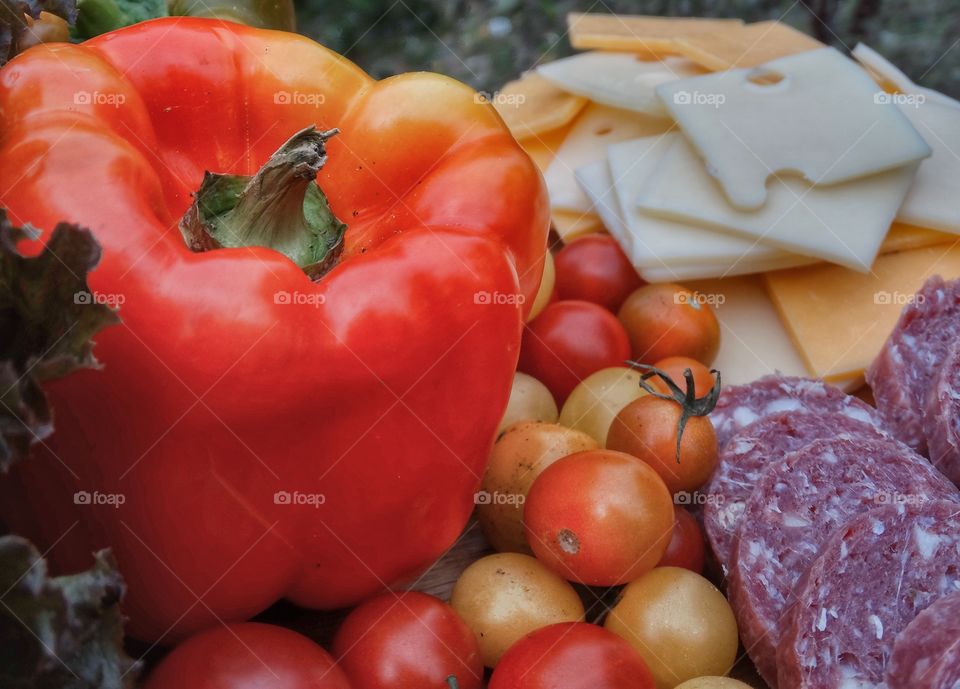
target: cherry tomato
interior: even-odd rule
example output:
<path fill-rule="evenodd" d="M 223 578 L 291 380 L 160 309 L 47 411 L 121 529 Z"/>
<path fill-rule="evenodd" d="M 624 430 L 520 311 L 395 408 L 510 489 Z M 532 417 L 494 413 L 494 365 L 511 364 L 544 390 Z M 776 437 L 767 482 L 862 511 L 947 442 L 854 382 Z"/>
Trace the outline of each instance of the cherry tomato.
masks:
<path fill-rule="evenodd" d="M 655 689 L 653 677 L 644 660 L 626 641 L 602 628 L 588 623 L 571 622 L 550 625 L 525 636 L 505 653 L 491 678 L 490 689 Z"/>
<path fill-rule="evenodd" d="M 476 500 L 478 521 L 488 541 L 497 551 L 532 553 L 527 542 L 522 519 L 525 501 L 531 485 L 540 473 L 558 459 L 573 453 L 598 447 L 596 440 L 582 432 L 550 423 L 522 422 L 509 427 L 496 441 Z"/>
<path fill-rule="evenodd" d="M 481 689 L 483 677 L 483 668 L 478 641 L 471 630 L 452 608 L 435 597 L 416 592 L 406 592 L 399 594 L 384 594 L 365 602 L 350 613 L 334 637 L 333 650 L 353 689 L 447 689 L 447 678 L 454 677 L 460 689 Z"/>
<path fill-rule="evenodd" d="M 751 686 L 740 681 L 728 677 L 712 676 L 705 676 L 686 681 L 674 688 L 677 689 L 753 689 Z"/>
<path fill-rule="evenodd" d="M 581 621 L 585 613 L 582 602 L 572 586 L 535 559 L 529 556 L 515 553 L 501 553 L 482 558 L 471 564 L 462 574 L 454 586 L 450 604 L 460 615 L 478 638 L 484 664 L 494 668 L 505 651 L 523 636 L 542 627 L 559 622 Z"/>
<path fill-rule="evenodd" d="M 708 675 L 725 675 L 731 670 L 736 660 L 739 641 L 737 625 L 731 608 L 721 592 L 703 577 L 688 570 L 674 567 L 658 567 L 625 587 L 617 604 L 607 615 L 605 627 L 625 639 L 643 656 L 651 670 L 660 689 L 670 689 L 687 680 Z"/>
<path fill-rule="evenodd" d="M 646 393 L 640 385 L 640 374 L 635 370 L 624 367 L 614 367 L 601 370 L 588 376 L 571 392 L 561 410 L 559 424 L 584 431 L 597 440 L 601 447 L 605 445 L 608 431 L 612 420 L 620 410 L 630 402 Z"/>
<path fill-rule="evenodd" d="M 600 369 L 622 365 L 630 356 L 630 344 L 623 327 L 610 312 L 592 303 L 581 301 L 560 301 L 546 307 L 542 313 L 525 327 L 518 368 L 542 381 L 551 391 L 558 403 L 562 403 L 580 381 Z"/>
<path fill-rule="evenodd" d="M 713 362 L 719 349 L 720 339 L 720 327 L 712 308 L 697 293 L 675 284 L 668 283 L 643 286 L 633 292 L 622 304 L 618 316 L 628 333 L 634 358 L 642 363 L 651 363 L 673 356 L 689 357 L 708 365 Z"/>
<path fill-rule="evenodd" d="M 702 530 L 696 519 L 683 507 L 675 506 L 675 518 L 671 541 L 658 566 L 671 566 L 684 568 L 699 574 L 703 572 L 705 561 L 705 543 Z"/>
<path fill-rule="evenodd" d="M 696 397 L 703 397 L 714 387 L 715 380 L 708 367 L 692 358 L 680 356 L 664 358 L 653 365 L 666 373 L 675 384 L 682 390 L 686 390 L 685 370 L 690 369 L 693 376 Z M 670 392 L 666 383 L 658 376 L 654 376 L 648 379 L 652 387 L 665 394 Z"/>
<path fill-rule="evenodd" d="M 577 239 L 564 246 L 556 255 L 556 288 L 560 299 L 589 301 L 615 312 L 632 292 L 644 283 L 612 236 L 603 234 L 592 234 Z"/>
<path fill-rule="evenodd" d="M 561 576 L 587 585 L 612 586 L 630 581 L 657 565 L 669 545 L 674 523 L 674 508 L 672 498 L 663 481 L 650 466 L 632 456 L 608 450 L 592 450 L 571 455 L 554 463 L 537 478 L 530 490 L 524 512 L 528 540 L 536 556 Z"/>
<path fill-rule="evenodd" d="M 652 467 L 665 482 L 671 493 L 696 490 L 705 484 L 716 468 L 718 461 L 717 439 L 712 424 L 707 416 L 694 416 L 688 419 L 681 441 L 679 461 L 677 457 L 677 436 L 681 413 L 681 405 L 674 401 L 647 395 L 630 403 L 619 412 L 611 424 L 607 440 L 608 448 L 636 456 Z"/>
<path fill-rule="evenodd" d="M 192 637 L 178 646 L 160 662 L 148 678 L 143 689 L 352 689 L 346 677 L 326 651 L 308 638 L 282 627 L 256 623 L 243 623 L 211 628 Z"/>
<path fill-rule="evenodd" d="M 523 421 L 542 421 L 550 423 L 556 422 L 558 418 L 558 410 L 557 405 L 550 391 L 539 381 L 531 376 L 516 371 L 508 403 L 504 416 L 498 429 L 498 434 L 503 432 L 506 428 L 515 423 Z"/>
<path fill-rule="evenodd" d="M 536 295 L 530 311 L 527 317 L 527 321 L 533 320 L 550 303 L 555 300 L 556 296 L 555 284 L 556 276 L 554 259 L 551 253 L 546 251 L 543 272 L 540 286 Z"/>

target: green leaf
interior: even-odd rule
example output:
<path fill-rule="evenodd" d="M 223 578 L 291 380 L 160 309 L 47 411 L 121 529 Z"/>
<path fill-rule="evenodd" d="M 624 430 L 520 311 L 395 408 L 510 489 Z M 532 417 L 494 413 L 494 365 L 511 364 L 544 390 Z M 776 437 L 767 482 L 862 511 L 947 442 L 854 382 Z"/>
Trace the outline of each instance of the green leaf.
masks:
<path fill-rule="evenodd" d="M 78 5 L 79 13 L 73 33 L 74 39 L 83 40 L 127 26 L 151 19 L 168 16 L 167 0 L 79 0 Z"/>
<path fill-rule="evenodd" d="M 58 224 L 41 253 L 35 257 L 24 257 L 16 248 L 20 240 L 36 233 L 30 228 L 14 227 L 0 208 L 0 471 L 5 471 L 18 459 L 26 455 L 30 445 L 47 437 L 52 431 L 52 414 L 40 385 L 41 381 L 63 377 L 80 368 L 98 368 L 91 338 L 103 328 L 119 322 L 118 314 L 89 289 L 86 275 L 100 261 L 101 249 L 89 230 L 67 223 Z"/>
<path fill-rule="evenodd" d="M 30 542 L 17 536 L 0 537 L 0 687 L 7 689 L 126 689 L 133 688 L 140 665 L 126 655 L 122 646 L 123 630 L 120 602 L 126 590 L 109 550 L 96 553 L 93 569 L 69 576 L 49 577 L 46 562 Z"/>
<path fill-rule="evenodd" d="M 41 11 L 46 11 L 62 18 L 72 25 L 76 21 L 77 15 L 77 0 L 0 0 L 0 67 L 21 51 L 21 41 L 28 28 L 27 21 L 27 16 L 35 20 L 39 18 Z"/>

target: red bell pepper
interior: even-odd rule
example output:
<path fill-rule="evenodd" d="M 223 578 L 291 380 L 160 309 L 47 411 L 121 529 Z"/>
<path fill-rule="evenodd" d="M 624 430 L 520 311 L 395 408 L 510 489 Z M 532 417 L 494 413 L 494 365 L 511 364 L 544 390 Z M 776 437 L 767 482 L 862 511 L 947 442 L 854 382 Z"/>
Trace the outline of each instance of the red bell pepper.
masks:
<path fill-rule="evenodd" d="M 548 222 L 546 195 L 539 173 L 490 106 L 451 78 L 417 72 L 375 82 L 349 61 L 300 36 L 207 20 L 177 18 L 147 22 L 80 44 L 32 47 L 0 70 L 0 200 L 14 220 L 48 231 L 63 219 L 89 227 L 103 246 L 103 258 L 80 300 L 118 305 L 121 322 L 94 336 L 101 370 L 83 370 L 43 384 L 54 412 L 55 432 L 0 480 L 0 518 L 37 542 L 60 571 L 87 567 L 92 550 L 110 545 L 130 589 L 124 606 L 134 637 L 168 642 L 215 622 L 247 619 L 282 596 L 316 609 L 344 606 L 416 576 L 454 542 L 465 524 L 512 381 L 525 311 L 539 284 Z M 20 247 L 35 254 L 39 242 Z"/>

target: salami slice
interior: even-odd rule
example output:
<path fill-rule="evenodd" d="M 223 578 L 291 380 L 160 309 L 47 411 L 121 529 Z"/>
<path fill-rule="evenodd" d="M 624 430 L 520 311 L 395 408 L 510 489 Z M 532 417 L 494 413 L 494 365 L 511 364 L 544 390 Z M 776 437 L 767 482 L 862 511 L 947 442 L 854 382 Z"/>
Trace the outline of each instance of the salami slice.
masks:
<path fill-rule="evenodd" d="M 960 344 L 955 344 L 946 359 L 941 365 L 929 393 L 924 423 L 924 428 L 930 460 L 936 467 L 956 484 L 960 486 Z"/>
<path fill-rule="evenodd" d="M 785 622 L 779 653 L 779 685 L 784 689 L 813 689 L 884 688 L 885 671 L 897 635 L 924 609 L 938 599 L 960 589 L 960 516 L 957 503 L 933 501 L 921 504 L 885 505 L 858 517 L 833 535 L 809 570 L 797 594 L 799 601 Z"/>
<path fill-rule="evenodd" d="M 732 436 L 720 453 L 718 466 L 710 481 L 702 490 L 705 495 L 703 502 L 703 523 L 709 543 L 724 575 L 728 572 L 732 546 L 746 503 L 767 464 L 817 440 L 830 438 L 838 434 L 877 439 L 890 438 L 887 434 L 871 424 L 840 412 L 817 413 L 806 411 L 773 414 L 747 426 Z"/>
<path fill-rule="evenodd" d="M 780 621 L 794 603 L 793 590 L 832 533 L 850 519 L 882 504 L 957 497 L 956 488 L 925 459 L 895 440 L 839 435 L 832 439 L 815 441 L 783 459 L 768 464 L 745 506 L 734 547 L 728 591 L 740 628 L 742 641 L 762 676 L 772 686 L 777 686 L 776 654 L 780 636 Z"/>
<path fill-rule="evenodd" d="M 785 412 L 810 411 L 819 413 L 840 412 L 853 418 L 882 428 L 884 423 L 877 411 L 861 400 L 819 380 L 770 374 L 751 383 L 724 389 L 710 417 L 715 429 L 719 448 L 723 449 L 727 441 L 739 430 L 769 415 Z"/>
<path fill-rule="evenodd" d="M 918 615 L 896 637 L 887 673 L 887 684 L 890 689 L 957 689 L 960 685 L 960 592 L 955 592 L 935 601 Z"/>
<path fill-rule="evenodd" d="M 898 322 L 879 354 L 866 372 L 866 379 L 873 391 L 877 407 L 885 423 L 895 436 L 919 452 L 926 453 L 927 445 L 923 424 L 923 420 L 928 394 L 936 371 L 960 335 L 960 281 L 945 282 L 940 276 L 932 276 L 902 311 Z"/>

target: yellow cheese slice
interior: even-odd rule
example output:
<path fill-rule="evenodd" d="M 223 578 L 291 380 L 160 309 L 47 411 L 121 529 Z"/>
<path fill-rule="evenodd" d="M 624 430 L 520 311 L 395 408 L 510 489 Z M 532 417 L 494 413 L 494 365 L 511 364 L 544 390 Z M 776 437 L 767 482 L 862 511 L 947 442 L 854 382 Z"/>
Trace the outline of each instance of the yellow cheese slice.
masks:
<path fill-rule="evenodd" d="M 568 125 L 563 127 L 526 138 L 519 143 L 543 173 L 549 166 L 569 132 L 570 126 Z"/>
<path fill-rule="evenodd" d="M 562 127 L 571 122 L 586 105 L 586 99 L 560 89 L 536 73 L 531 72 L 523 75 L 520 79 L 507 83 L 493 99 L 493 105 L 517 140 L 523 140 Z"/>
<path fill-rule="evenodd" d="M 755 67 L 775 59 L 823 47 L 822 43 L 782 22 L 774 21 L 764 21 L 742 27 L 738 30 L 689 36 L 676 39 L 676 49 L 681 55 L 707 69 L 713 71 Z"/>
<path fill-rule="evenodd" d="M 743 23 L 736 19 L 671 18 L 649 16 L 577 13 L 567 14 L 568 35 L 571 45 L 578 49 L 596 49 L 632 52 L 650 56 L 660 56 L 676 52 L 676 41 L 679 37 L 721 33 L 739 28 Z"/>
<path fill-rule="evenodd" d="M 846 379 L 861 374 L 877 355 L 896 322 L 903 307 L 929 276 L 938 274 L 947 279 L 960 278 L 960 241 L 881 256 L 867 275 L 836 266 L 820 265 L 769 273 L 766 277 L 769 293 L 796 345 L 812 373 L 829 380 Z"/>
<path fill-rule="evenodd" d="M 960 235 L 960 109 L 932 102 L 915 101 L 901 101 L 900 108 L 934 151 L 932 156 L 921 163 L 916 177 L 897 215 L 898 220 L 910 224 Z M 914 99 L 922 99 L 923 95 L 916 95 Z"/>
<path fill-rule="evenodd" d="M 584 213 L 559 210 L 552 213 L 552 219 L 553 227 L 565 243 L 581 236 L 604 231 L 604 227 L 602 221 L 595 213 L 589 212 Z"/>
<path fill-rule="evenodd" d="M 542 64 L 537 69 L 538 74 L 565 90 L 587 98 L 593 102 L 664 118 L 669 116 L 655 92 L 655 86 L 670 81 L 699 75 L 705 73 L 696 64 L 682 58 L 667 57 L 660 61 L 642 61 L 633 53 L 602 52 L 588 52 Z"/>
<path fill-rule="evenodd" d="M 626 110 L 591 103 L 576 120 L 544 176 L 550 196 L 551 209 L 584 213 L 591 211 L 591 203 L 576 182 L 574 171 L 580 167 L 604 158 L 607 146 L 625 140 L 662 133 L 673 125 L 670 121 Z"/>
<path fill-rule="evenodd" d="M 878 87 L 858 65 L 830 47 L 777 59 L 760 68 L 736 70 L 665 83 L 657 87 L 658 94 L 721 186 L 731 204 L 742 210 L 756 210 L 765 204 L 767 179 L 779 173 L 801 174 L 812 185 L 831 185 L 906 166 L 930 156 L 931 150 L 905 116 L 892 103 L 877 101 Z M 772 79 L 775 83 L 755 83 L 759 76 Z"/>
<path fill-rule="evenodd" d="M 948 242 L 953 240 L 951 235 L 933 230 L 913 226 L 894 221 L 880 249 L 880 254 L 885 254 L 925 247 Z"/>
<path fill-rule="evenodd" d="M 915 174 L 915 166 L 901 168 L 856 181 L 827 187 L 811 186 L 798 178 L 783 177 L 770 181 L 767 203 L 757 211 L 741 211 L 729 204 L 721 189 L 704 170 L 702 163 L 684 137 L 677 138 L 639 194 L 637 202 L 642 209 L 669 219 L 691 222 L 722 231 L 732 232 L 762 240 L 798 254 L 815 257 L 864 271 L 869 269 Z"/>

